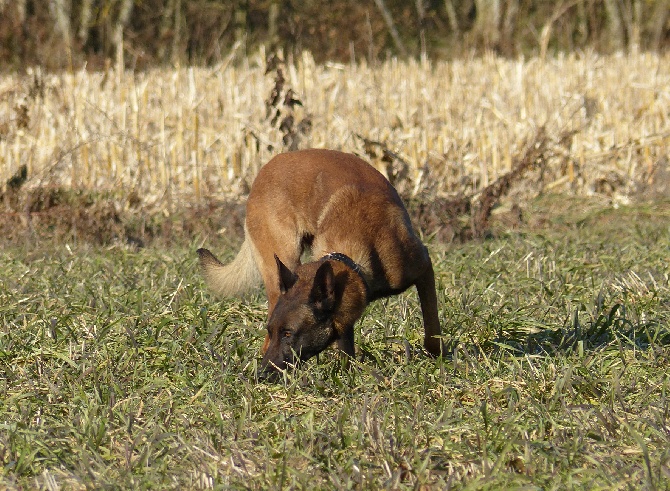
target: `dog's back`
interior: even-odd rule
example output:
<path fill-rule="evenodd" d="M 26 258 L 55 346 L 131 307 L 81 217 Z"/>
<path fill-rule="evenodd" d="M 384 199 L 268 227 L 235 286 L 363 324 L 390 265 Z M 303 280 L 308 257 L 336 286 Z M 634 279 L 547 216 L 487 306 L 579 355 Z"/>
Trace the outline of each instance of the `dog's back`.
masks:
<path fill-rule="evenodd" d="M 396 191 L 382 174 L 369 164 L 355 155 L 324 149 L 309 149 L 277 155 L 261 168 L 253 184 L 247 205 L 247 214 L 253 214 L 256 207 L 268 207 L 275 204 L 285 209 L 288 204 L 295 203 L 296 211 L 303 215 L 314 214 L 314 210 L 323 210 L 332 196 L 340 189 L 349 185 L 365 193 L 370 193 L 386 199 L 388 203 L 405 209 Z"/>
<path fill-rule="evenodd" d="M 312 149 L 278 155 L 261 169 L 253 185 L 247 204 L 247 231 L 258 250 L 261 261 L 269 262 L 275 253 L 290 269 L 296 267 L 305 246 L 310 246 L 313 257 L 318 258 L 330 252 L 344 253 L 360 265 L 370 287 L 371 299 L 392 294 L 409 287 L 402 261 L 427 260 L 427 250 L 413 232 L 408 214 L 397 192 L 385 177 L 371 165 L 354 155 L 330 150 Z"/>

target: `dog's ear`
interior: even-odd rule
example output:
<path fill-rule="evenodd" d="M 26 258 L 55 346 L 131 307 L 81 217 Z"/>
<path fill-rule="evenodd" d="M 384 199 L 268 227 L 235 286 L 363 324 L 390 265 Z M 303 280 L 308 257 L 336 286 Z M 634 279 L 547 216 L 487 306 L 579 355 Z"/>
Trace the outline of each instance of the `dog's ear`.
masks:
<path fill-rule="evenodd" d="M 330 262 L 324 262 L 318 269 L 315 275 L 314 280 L 310 294 L 309 301 L 317 317 L 327 317 L 335 308 L 337 296 L 334 273 Z"/>
<path fill-rule="evenodd" d="M 276 254 L 274 255 L 278 269 L 279 285 L 281 293 L 284 293 L 294 285 L 298 279 L 298 276 L 294 273 L 287 267 L 283 264 Z"/>

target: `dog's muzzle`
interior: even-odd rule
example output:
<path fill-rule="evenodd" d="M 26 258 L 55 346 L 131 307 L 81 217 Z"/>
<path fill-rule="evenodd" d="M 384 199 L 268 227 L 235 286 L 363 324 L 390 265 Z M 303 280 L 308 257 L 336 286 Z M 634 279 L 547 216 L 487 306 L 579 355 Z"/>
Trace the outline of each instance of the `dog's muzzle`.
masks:
<path fill-rule="evenodd" d="M 257 377 L 259 381 L 274 383 L 281 381 L 281 374 L 287 367 L 287 362 L 283 361 L 278 364 L 272 361 L 265 362 L 265 360 L 261 362 L 261 367 L 257 371 Z"/>

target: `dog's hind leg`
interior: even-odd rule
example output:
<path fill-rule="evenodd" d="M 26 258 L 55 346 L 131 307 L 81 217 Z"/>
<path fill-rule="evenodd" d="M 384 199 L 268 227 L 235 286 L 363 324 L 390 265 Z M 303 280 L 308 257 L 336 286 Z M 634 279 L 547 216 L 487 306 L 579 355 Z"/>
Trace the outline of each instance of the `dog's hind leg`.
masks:
<path fill-rule="evenodd" d="M 299 264 L 301 249 L 301 238 L 297 231 L 296 224 L 286 217 L 263 209 L 248 208 L 247 223 L 247 229 L 256 250 L 256 261 L 264 283 L 268 300 L 268 319 L 271 315 L 280 295 L 280 280 L 275 255 L 280 259 L 283 264 L 293 272 Z"/>
<path fill-rule="evenodd" d="M 440 338 L 441 330 L 439 319 L 437 299 L 434 274 L 432 264 L 428 258 L 428 264 L 424 271 L 419 277 L 415 283 L 419 298 L 423 316 L 425 336 L 424 341 L 424 347 L 430 354 L 436 357 L 442 355 L 442 343 Z"/>
<path fill-rule="evenodd" d="M 255 247 L 256 261 L 264 283 L 268 300 L 268 320 L 272 314 L 281 293 L 279 273 L 275 255 L 292 271 L 299 265 L 301 249 L 300 238 L 298 234 L 294 232 L 295 225 L 281 216 L 268 213 L 261 215 L 248 207 L 247 224 L 247 229 Z M 260 353 L 265 354 L 268 348 L 270 340 L 267 333 Z"/>
<path fill-rule="evenodd" d="M 290 271 L 294 271 L 299 263 L 299 259 L 300 251 L 284 247 L 279 244 L 269 247 L 267 242 L 265 250 L 269 252 L 258 258 L 261 274 L 266 288 L 266 292 L 268 300 L 268 320 L 271 316 L 281 293 L 280 283 L 280 279 L 277 262 L 275 258 L 275 253 Z M 270 343 L 269 333 L 267 333 L 260 353 L 264 355 L 268 348 Z"/>

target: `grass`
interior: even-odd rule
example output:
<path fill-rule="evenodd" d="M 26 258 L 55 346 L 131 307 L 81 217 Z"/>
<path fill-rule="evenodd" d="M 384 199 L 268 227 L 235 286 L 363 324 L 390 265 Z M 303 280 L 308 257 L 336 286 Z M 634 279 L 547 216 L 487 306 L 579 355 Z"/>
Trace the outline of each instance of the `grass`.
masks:
<path fill-rule="evenodd" d="M 193 205 L 193 222 L 213 220 L 202 201 L 242 195 L 259 166 L 282 148 L 282 129 L 268 121 L 265 100 L 274 84 L 261 55 L 208 69 L 180 68 L 133 73 L 111 69 L 103 72 L 5 74 L 0 77 L 0 178 L 6 235 L 0 253 L 0 489 L 165 488 L 531 489 L 670 489 L 669 359 L 670 351 L 670 205 L 667 201 L 668 83 L 667 54 L 599 56 L 588 52 L 551 59 L 507 60 L 496 57 L 429 63 L 388 61 L 378 66 L 317 64 L 307 54 L 285 68 L 286 81 L 305 105 L 295 108 L 296 121 L 307 116 L 313 123 L 300 144 L 367 153 L 362 136 L 389 146 L 409 164 L 402 184 L 409 195 L 451 196 L 475 192 L 510 169 L 519 150 L 542 126 L 553 141 L 543 169 L 521 194 L 569 191 L 524 205 L 525 226 L 513 231 L 498 229 L 495 239 L 448 247 L 432 243 L 444 334 L 453 355 L 437 361 L 421 353 L 422 327 L 413 292 L 372 304 L 357 326 L 357 359 L 347 371 L 330 351 L 273 386 L 257 382 L 255 374 L 266 312 L 262 291 L 245 299 L 217 300 L 206 291 L 195 266 L 196 227 L 166 232 L 142 250 L 116 243 L 118 215 L 127 213 L 151 228 L 153 219 L 176 224 L 182 210 Z M 72 213 L 42 214 L 26 196 L 55 197 L 63 190 L 84 195 L 117 196 Z M 229 223 L 224 232 L 206 241 L 224 257 L 231 258 Z M 7 188 L 23 165 L 29 179 L 15 197 Z M 85 219 L 102 226 L 104 238 L 85 235 Z M 64 226 L 60 240 L 35 240 L 41 232 L 56 234 Z M 654 197 L 657 203 L 611 206 Z M 386 167 L 380 156 L 368 155 L 375 166 Z M 584 195 L 610 196 L 610 204 Z"/>
<path fill-rule="evenodd" d="M 195 244 L 139 249 L 44 243 L 22 248 L 7 246 L 0 251 L 0 487 L 56 489 L 110 488 L 379 489 L 667 489 L 670 485 L 670 279 L 667 265 L 670 248 L 669 203 L 612 208 L 594 201 L 561 198 L 533 202 L 530 216 L 542 216 L 546 225 L 499 233 L 496 239 L 448 248 L 432 244 L 445 337 L 454 349 L 450 359 L 432 360 L 420 352 L 422 329 L 414 292 L 372 304 L 358 325 L 356 342 L 360 355 L 349 370 L 341 369 L 339 357 L 329 351 L 274 386 L 255 381 L 265 311 L 262 291 L 246 299 L 218 300 L 206 292 L 195 265 Z"/>

